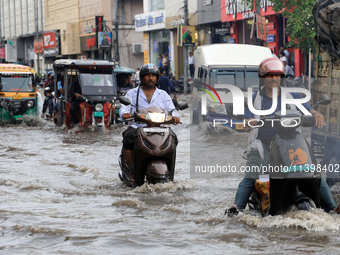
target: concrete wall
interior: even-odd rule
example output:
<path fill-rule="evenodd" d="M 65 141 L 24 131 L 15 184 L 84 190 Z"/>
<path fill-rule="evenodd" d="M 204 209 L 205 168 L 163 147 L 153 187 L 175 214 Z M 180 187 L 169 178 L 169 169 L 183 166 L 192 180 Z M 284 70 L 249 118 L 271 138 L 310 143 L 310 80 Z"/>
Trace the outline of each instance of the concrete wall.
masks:
<path fill-rule="evenodd" d="M 139 14 L 143 12 L 143 0 L 125 0 L 120 2 L 123 4 L 120 6 L 119 19 L 119 33 L 118 37 L 119 47 L 119 51 L 120 65 L 132 68 L 136 68 L 142 66 L 144 62 L 143 54 L 132 54 L 132 44 L 137 43 L 143 43 L 143 32 L 135 32 L 135 15 Z M 113 13 L 113 38 L 115 38 L 115 7 L 114 3 L 112 7 Z"/>
<path fill-rule="evenodd" d="M 1 35 L 6 38 L 11 38 L 18 37 L 24 35 L 34 34 L 36 31 L 36 21 L 35 16 L 37 11 L 39 31 L 43 30 L 42 29 L 44 2 L 43 0 L 1 0 L 0 2 L 1 6 L 0 10 L 1 26 Z"/>

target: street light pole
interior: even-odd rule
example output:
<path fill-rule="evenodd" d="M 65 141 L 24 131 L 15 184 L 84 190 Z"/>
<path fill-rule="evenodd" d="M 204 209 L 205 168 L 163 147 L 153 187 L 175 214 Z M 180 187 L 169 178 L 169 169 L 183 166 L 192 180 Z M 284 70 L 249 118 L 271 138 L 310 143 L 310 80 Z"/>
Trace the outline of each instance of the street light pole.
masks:
<path fill-rule="evenodd" d="M 119 47 L 118 34 L 119 36 L 118 32 L 119 18 L 119 0 L 116 0 L 115 5 L 116 9 L 115 20 L 115 36 L 116 34 L 115 43 L 115 61 L 118 61 L 119 63 Z"/>
<path fill-rule="evenodd" d="M 35 14 L 35 19 L 36 35 L 36 42 L 40 41 L 39 40 L 39 32 L 38 15 L 38 4 L 37 0 L 34 0 Z M 37 73 L 39 77 L 40 75 L 40 66 L 39 53 L 35 53 L 37 54 Z"/>
<path fill-rule="evenodd" d="M 188 46 L 183 46 L 183 54 L 184 72 L 183 80 L 184 90 L 184 94 L 187 94 L 188 86 Z M 184 0 L 184 25 L 187 26 L 188 24 L 188 0 Z"/>

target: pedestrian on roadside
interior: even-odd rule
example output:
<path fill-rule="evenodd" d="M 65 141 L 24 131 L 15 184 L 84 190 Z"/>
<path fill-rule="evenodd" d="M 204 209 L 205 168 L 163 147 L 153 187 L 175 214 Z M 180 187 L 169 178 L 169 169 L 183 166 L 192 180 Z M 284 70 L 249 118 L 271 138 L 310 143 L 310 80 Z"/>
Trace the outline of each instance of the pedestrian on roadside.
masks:
<path fill-rule="evenodd" d="M 191 51 L 189 52 L 188 61 L 189 69 L 190 77 L 194 77 L 195 65 L 195 60 L 193 55 Z"/>
<path fill-rule="evenodd" d="M 162 59 L 162 54 L 159 54 L 158 59 L 159 59 L 158 68 L 162 67 L 162 63 L 163 57 Z"/>
<path fill-rule="evenodd" d="M 166 77 L 167 76 L 169 76 L 169 61 L 168 56 L 165 52 L 162 56 L 162 66 L 164 69 Z"/>
<path fill-rule="evenodd" d="M 174 87 L 169 78 L 165 75 L 165 71 L 163 67 L 161 67 L 159 68 L 160 76 L 158 82 L 158 88 L 165 91 L 170 95 L 170 90 L 174 95 L 174 99 L 177 100 L 177 96 L 175 87 Z"/>
<path fill-rule="evenodd" d="M 55 74 L 54 73 L 53 71 L 49 71 L 47 74 L 47 79 L 44 84 L 43 87 L 44 91 L 46 87 L 48 87 L 51 81 L 51 76 Z M 45 96 L 41 117 L 44 117 L 45 112 L 48 107 L 48 102 L 49 98 Z M 45 95 L 45 90 L 44 93 Z"/>

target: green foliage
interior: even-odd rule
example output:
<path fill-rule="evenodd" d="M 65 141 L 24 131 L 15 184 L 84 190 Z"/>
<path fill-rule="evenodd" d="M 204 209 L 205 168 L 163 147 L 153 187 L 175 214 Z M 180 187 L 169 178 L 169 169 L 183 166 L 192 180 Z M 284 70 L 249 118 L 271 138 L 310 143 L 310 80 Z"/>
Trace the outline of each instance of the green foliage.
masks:
<path fill-rule="evenodd" d="M 286 29 L 286 33 L 291 39 L 287 46 L 298 48 L 303 52 L 308 53 L 310 48 L 313 53 L 315 52 L 315 31 L 314 18 L 312 13 L 312 9 L 315 2 L 315 0 L 271 0 L 273 8 L 276 13 L 282 12 L 282 16 L 287 18 Z M 244 0 L 244 2 L 250 4 L 255 1 L 258 5 L 260 0 Z"/>

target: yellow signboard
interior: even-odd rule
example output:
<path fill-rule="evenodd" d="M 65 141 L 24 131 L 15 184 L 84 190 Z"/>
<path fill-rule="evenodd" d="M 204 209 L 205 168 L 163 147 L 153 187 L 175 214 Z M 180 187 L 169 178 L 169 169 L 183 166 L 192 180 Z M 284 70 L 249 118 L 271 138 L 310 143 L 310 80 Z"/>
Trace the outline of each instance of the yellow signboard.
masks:
<path fill-rule="evenodd" d="M 147 32 L 145 32 L 144 35 L 143 43 L 144 51 L 144 64 L 146 64 L 150 62 L 149 55 L 149 36 Z"/>

